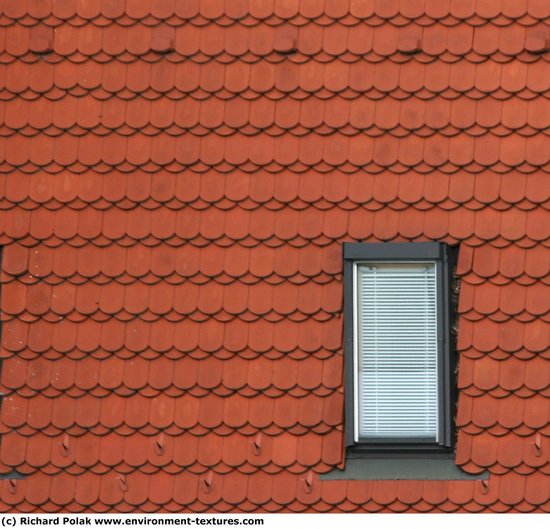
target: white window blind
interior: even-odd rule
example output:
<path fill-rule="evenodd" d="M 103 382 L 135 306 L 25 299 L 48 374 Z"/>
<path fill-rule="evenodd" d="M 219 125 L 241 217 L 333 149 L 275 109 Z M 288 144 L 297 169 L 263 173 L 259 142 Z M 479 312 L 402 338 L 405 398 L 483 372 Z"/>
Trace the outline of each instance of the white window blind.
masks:
<path fill-rule="evenodd" d="M 357 353 L 358 371 L 357 375 L 358 423 L 359 436 L 363 438 L 418 438 L 438 441 L 438 416 L 436 267 L 433 263 L 395 263 L 363 264 L 357 265 Z"/>

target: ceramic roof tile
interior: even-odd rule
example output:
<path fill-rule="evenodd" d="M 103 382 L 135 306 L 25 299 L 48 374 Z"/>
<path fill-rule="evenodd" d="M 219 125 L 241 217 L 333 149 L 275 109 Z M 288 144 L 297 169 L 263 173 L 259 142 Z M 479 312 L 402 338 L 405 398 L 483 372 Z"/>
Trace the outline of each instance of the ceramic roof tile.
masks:
<path fill-rule="evenodd" d="M 3 383 L 8 391 L 2 403 L 3 440 L 0 466 L 21 469 L 26 479 L 3 487 L 1 510 L 131 510 L 404 511 L 517 511 L 548 510 L 548 481 L 544 459 L 548 421 L 548 199 L 546 135 L 548 78 L 543 57 L 546 2 L 313 2 L 134 3 L 130 4 L 7 3 L 3 15 L 9 30 L 2 61 L 3 137 L 2 237 Z M 464 482 L 319 482 L 315 474 L 342 464 L 342 241 L 442 240 L 459 246 L 459 385 L 457 458 L 466 470 L 490 469 L 489 484 Z M 29 62 L 34 55 L 46 53 L 55 60 Z"/>

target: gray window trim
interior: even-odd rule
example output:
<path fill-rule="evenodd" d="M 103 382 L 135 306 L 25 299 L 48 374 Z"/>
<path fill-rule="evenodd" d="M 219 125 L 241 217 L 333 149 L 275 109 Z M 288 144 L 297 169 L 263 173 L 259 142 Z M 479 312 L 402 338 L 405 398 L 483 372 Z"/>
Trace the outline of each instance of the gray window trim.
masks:
<path fill-rule="evenodd" d="M 419 243 L 343 243 L 344 269 L 344 336 L 345 358 L 345 439 L 348 458 L 363 457 L 370 454 L 406 453 L 413 457 L 421 457 L 427 453 L 450 453 L 454 445 L 454 406 L 455 398 L 454 369 L 455 361 L 451 350 L 450 327 L 452 312 L 450 290 L 453 262 L 456 255 L 448 245 L 438 242 L 423 242 Z M 438 282 L 437 287 L 438 322 L 438 376 L 440 380 L 439 403 L 441 412 L 439 419 L 439 443 L 407 442 L 390 439 L 375 443 L 365 442 L 355 442 L 355 402 L 354 343 L 355 339 L 354 304 L 354 263 L 361 261 L 400 261 L 409 262 L 431 260 L 436 262 Z"/>
<path fill-rule="evenodd" d="M 472 474 L 466 473 L 455 464 L 454 458 L 448 455 L 433 454 L 428 457 L 424 456 L 421 458 L 401 457 L 361 459 L 353 459 L 347 462 L 345 470 L 335 469 L 325 474 L 318 475 L 320 480 L 417 480 L 445 481 L 449 480 L 458 481 L 474 481 L 482 479 L 489 479 L 489 472 L 483 469 L 480 473 Z"/>

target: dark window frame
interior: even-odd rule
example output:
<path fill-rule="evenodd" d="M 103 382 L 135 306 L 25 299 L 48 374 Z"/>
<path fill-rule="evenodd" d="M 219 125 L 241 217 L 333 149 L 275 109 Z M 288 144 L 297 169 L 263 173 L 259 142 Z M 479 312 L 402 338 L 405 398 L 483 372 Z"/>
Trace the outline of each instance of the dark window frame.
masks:
<path fill-rule="evenodd" d="M 443 456 L 453 452 L 455 441 L 454 419 L 456 394 L 455 372 L 456 361 L 451 338 L 451 323 L 455 317 L 451 289 L 453 282 L 452 274 L 456 260 L 456 249 L 442 242 L 421 242 L 417 243 L 343 243 L 344 271 L 344 326 L 345 382 L 345 441 L 348 457 L 381 457 L 390 454 L 413 456 L 424 456 L 430 454 Z M 437 270 L 437 296 L 438 360 L 439 442 L 394 439 L 355 442 L 355 398 L 354 337 L 355 333 L 354 302 L 354 265 L 364 262 L 414 262 L 427 260 L 435 262 Z"/>

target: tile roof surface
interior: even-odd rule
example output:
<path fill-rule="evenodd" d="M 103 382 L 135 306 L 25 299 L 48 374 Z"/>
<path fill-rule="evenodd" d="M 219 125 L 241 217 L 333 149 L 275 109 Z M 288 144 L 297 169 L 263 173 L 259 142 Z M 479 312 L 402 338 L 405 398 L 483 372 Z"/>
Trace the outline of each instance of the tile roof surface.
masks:
<path fill-rule="evenodd" d="M 550 3 L 546 0 L 425 1 L 291 0 L 134 1 L 4 0 L 0 8 L 0 134 L 3 140 L 0 169 L 2 380 L 0 472 L 18 472 L 25 478 L 1 480 L 0 511 L 122 511 L 361 512 L 550 511 L 550 66 Z M 460 244 L 459 360 L 456 462 L 467 472 L 490 471 L 489 481 L 320 481 L 318 476 L 343 464 L 342 241 L 424 241 Z"/>

